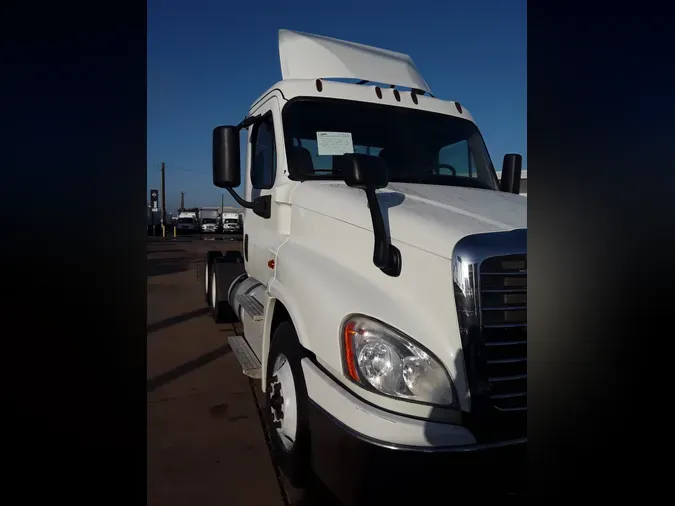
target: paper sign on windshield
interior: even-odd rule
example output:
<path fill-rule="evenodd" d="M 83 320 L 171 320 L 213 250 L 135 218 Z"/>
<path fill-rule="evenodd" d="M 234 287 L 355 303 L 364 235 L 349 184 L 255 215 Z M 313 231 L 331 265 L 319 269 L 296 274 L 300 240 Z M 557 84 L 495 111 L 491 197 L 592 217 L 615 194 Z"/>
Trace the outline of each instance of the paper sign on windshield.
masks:
<path fill-rule="evenodd" d="M 354 153 L 352 138 L 351 132 L 317 132 L 317 147 L 318 155 L 342 155 L 348 153 Z"/>

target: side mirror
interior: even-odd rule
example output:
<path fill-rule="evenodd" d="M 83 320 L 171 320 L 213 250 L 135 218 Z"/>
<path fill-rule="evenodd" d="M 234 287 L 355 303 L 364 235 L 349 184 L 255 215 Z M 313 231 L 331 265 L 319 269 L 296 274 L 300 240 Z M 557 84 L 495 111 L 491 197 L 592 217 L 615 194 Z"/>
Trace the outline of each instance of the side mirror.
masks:
<path fill-rule="evenodd" d="M 239 128 L 236 126 L 218 126 L 213 131 L 213 182 L 215 186 L 222 188 L 237 188 L 241 183 L 240 148 Z"/>
<path fill-rule="evenodd" d="M 365 190 L 367 188 L 376 189 L 385 188 L 388 184 L 388 168 L 385 161 L 381 157 L 363 154 L 345 154 L 340 157 L 336 157 L 337 159 L 346 184 L 351 187 Z"/>
<path fill-rule="evenodd" d="M 500 191 L 519 194 L 520 190 L 520 185 L 522 165 L 522 156 L 519 154 L 505 154 L 503 161 L 500 185 Z"/>
<path fill-rule="evenodd" d="M 388 183 L 388 168 L 386 162 L 381 157 L 363 154 L 347 154 L 334 157 L 334 170 L 341 172 L 346 183 L 350 187 L 360 189 L 365 192 L 373 228 L 374 240 L 373 261 L 374 265 L 387 275 L 394 277 L 399 276 L 401 271 L 401 253 L 391 242 L 386 230 L 383 216 L 375 190 L 386 187 Z"/>

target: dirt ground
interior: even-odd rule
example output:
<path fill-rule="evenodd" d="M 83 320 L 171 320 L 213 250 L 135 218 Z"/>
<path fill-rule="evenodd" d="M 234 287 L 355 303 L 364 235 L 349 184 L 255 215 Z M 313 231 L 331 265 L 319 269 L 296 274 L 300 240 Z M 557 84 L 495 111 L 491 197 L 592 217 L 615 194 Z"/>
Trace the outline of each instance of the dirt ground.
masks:
<path fill-rule="evenodd" d="M 213 241 L 181 239 L 177 240 L 148 240 L 147 375 L 147 502 L 149 506 L 223 505 L 242 506 L 283 505 L 285 500 L 268 448 L 260 420 L 252 384 L 243 374 L 227 343 L 227 337 L 235 331 L 232 325 L 214 325 L 204 300 L 202 280 L 198 279 L 198 268 L 205 252 L 216 245 Z M 241 248 L 240 242 L 217 241 L 219 250 Z"/>

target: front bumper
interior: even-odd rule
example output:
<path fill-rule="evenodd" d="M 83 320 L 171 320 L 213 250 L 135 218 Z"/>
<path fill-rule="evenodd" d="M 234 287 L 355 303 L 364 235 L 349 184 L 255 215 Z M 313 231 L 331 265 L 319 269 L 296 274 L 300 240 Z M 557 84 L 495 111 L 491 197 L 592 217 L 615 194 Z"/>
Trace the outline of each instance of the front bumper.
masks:
<path fill-rule="evenodd" d="M 313 471 L 342 502 L 349 503 L 371 501 L 378 503 L 389 500 L 400 502 L 404 496 L 418 501 L 441 497 L 462 497 L 524 495 L 526 475 L 526 444 L 525 439 L 487 444 L 476 444 L 473 435 L 463 427 L 414 419 L 391 414 L 364 402 L 352 395 L 325 374 L 306 358 L 302 363 L 310 399 L 309 405 L 312 463 Z M 345 399 L 351 403 L 351 407 L 344 403 Z"/>

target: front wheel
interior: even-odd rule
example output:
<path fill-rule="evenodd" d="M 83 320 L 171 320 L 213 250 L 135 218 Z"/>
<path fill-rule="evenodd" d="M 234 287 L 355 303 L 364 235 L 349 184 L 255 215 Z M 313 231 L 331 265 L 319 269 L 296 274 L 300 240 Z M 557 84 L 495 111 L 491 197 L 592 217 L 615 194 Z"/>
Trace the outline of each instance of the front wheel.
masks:
<path fill-rule="evenodd" d="M 273 454 L 286 478 L 295 487 L 301 488 L 308 484 L 310 476 L 310 438 L 308 416 L 308 399 L 306 385 L 300 361 L 304 356 L 304 351 L 298 341 L 296 332 L 291 322 L 282 322 L 275 331 L 270 346 L 267 367 L 266 396 L 266 420 L 269 430 Z"/>

